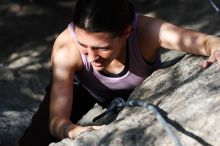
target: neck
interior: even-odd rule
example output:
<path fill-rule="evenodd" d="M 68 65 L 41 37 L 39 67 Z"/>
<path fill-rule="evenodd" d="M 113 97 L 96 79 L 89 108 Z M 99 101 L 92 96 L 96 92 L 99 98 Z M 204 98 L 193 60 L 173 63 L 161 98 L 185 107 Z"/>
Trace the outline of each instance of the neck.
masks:
<path fill-rule="evenodd" d="M 127 49 L 125 48 L 129 47 L 127 45 L 127 41 L 125 41 L 122 46 L 122 48 L 119 53 L 117 57 L 103 70 L 103 72 L 117 74 L 121 72 L 125 67 L 126 61 L 126 53 Z"/>

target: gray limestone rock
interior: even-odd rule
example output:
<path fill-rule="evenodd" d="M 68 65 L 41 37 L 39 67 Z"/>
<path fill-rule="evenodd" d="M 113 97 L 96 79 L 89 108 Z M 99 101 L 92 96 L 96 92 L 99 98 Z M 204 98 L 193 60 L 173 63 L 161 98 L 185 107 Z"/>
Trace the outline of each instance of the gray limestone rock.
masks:
<path fill-rule="evenodd" d="M 202 69 L 199 65 L 204 58 L 192 55 L 178 55 L 173 58 L 179 58 L 178 61 L 171 65 L 169 61 L 164 58 L 165 62 L 162 68 L 156 71 L 139 86 L 135 90 L 129 97 L 131 99 L 140 99 L 150 103 L 154 104 L 169 124 L 169 126 L 179 139 L 184 146 L 209 146 L 214 145 L 216 146 L 220 144 L 220 139 L 218 138 L 220 134 L 220 127 L 219 123 L 220 119 L 220 68 L 217 62 L 206 69 Z M 103 119 L 102 124 L 106 122 L 107 126 L 101 129 L 83 133 L 74 139 L 65 139 L 57 143 L 51 143 L 50 146 L 114 146 L 118 145 L 123 146 L 153 146 L 174 145 L 172 139 L 168 136 L 163 127 L 152 112 L 142 107 L 125 107 L 116 117 L 114 121 L 104 120 Z M 98 115 L 97 107 L 94 107 L 93 112 L 91 111 L 81 121 L 82 124 L 87 124 L 91 123 L 91 119 Z"/>

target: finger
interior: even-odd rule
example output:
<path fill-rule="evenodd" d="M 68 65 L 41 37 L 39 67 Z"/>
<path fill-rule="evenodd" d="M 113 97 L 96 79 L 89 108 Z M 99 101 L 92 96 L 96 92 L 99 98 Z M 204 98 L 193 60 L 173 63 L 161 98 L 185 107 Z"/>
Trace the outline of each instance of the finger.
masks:
<path fill-rule="evenodd" d="M 213 55 L 211 56 L 206 60 L 210 63 L 214 63 L 216 60 L 215 56 Z"/>
<path fill-rule="evenodd" d="M 200 64 L 201 67 L 205 69 L 206 68 L 210 66 L 213 62 L 211 62 L 208 60 L 203 60 Z"/>
<path fill-rule="evenodd" d="M 210 56 L 207 60 L 202 61 L 200 65 L 202 68 L 206 68 L 210 66 L 210 65 L 216 61 L 216 58 L 214 56 Z M 219 53 L 219 55 L 220 55 L 220 54 Z"/>
<path fill-rule="evenodd" d="M 201 67 L 203 68 L 207 68 L 208 67 L 208 63 L 207 60 L 203 60 L 200 64 Z"/>
<path fill-rule="evenodd" d="M 100 126 L 90 126 L 95 130 L 100 129 L 105 127 L 107 125 L 104 125 Z"/>
<path fill-rule="evenodd" d="M 214 58 L 216 59 L 219 64 L 220 64 L 220 50 L 216 50 L 213 54 Z"/>

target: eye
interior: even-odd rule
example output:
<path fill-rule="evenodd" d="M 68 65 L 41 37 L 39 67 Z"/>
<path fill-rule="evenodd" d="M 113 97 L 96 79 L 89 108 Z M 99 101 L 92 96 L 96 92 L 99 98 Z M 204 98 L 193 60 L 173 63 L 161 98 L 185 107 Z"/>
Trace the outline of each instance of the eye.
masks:
<path fill-rule="evenodd" d="M 102 47 L 98 48 L 95 49 L 102 51 L 108 51 L 109 49 L 109 47 L 100 48 Z"/>
<path fill-rule="evenodd" d="M 87 48 L 87 46 L 83 44 L 79 43 L 80 46 L 84 48 Z"/>

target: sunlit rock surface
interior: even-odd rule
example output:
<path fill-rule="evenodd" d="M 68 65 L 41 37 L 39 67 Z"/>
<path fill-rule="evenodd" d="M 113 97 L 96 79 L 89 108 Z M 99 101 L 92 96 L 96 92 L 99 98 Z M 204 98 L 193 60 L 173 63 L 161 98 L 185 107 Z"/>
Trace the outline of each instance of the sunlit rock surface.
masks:
<path fill-rule="evenodd" d="M 48 83 L 50 78 L 50 55 L 53 42 L 57 36 L 69 23 L 72 19 L 72 13 L 75 0 L 61 0 L 57 1 L 51 0 L 21 0 L 17 1 L 11 0 L 0 0 L 0 68 L 0 146 L 14 146 L 17 140 L 28 126 L 33 115 L 36 111 L 45 93 L 44 89 Z M 194 0 L 162 0 L 158 1 L 148 0 L 130 0 L 134 4 L 137 12 L 150 16 L 157 17 L 173 23 L 182 26 L 210 34 L 220 35 L 220 18 L 218 14 L 211 6 L 208 1 Z M 132 135 L 132 132 L 140 133 L 147 132 L 147 126 L 132 129 L 135 125 L 134 123 L 126 134 L 130 135 L 134 138 L 139 138 Z M 212 144 L 213 141 L 217 143 L 217 140 L 211 140 L 204 138 L 202 134 L 195 131 L 183 124 L 184 128 L 198 137 Z M 87 116 L 80 122 L 87 125 L 95 115 L 90 113 L 91 117 Z M 138 116 L 133 118 L 143 124 L 143 121 L 138 118 L 141 114 L 136 114 L 136 110 L 141 110 L 139 107 L 130 109 Z M 167 60 L 166 66 L 172 65 L 173 62 L 178 62 L 179 59 L 169 62 L 169 58 L 173 58 L 173 54 L 164 60 Z M 119 133 L 108 131 L 109 135 L 104 134 L 110 138 L 117 136 Z M 150 143 L 152 139 L 141 141 L 144 138 L 140 138 L 140 145 Z M 219 127 L 214 127 L 209 136 L 214 138 L 215 131 Z M 121 139 L 107 142 L 113 145 Z M 106 123 L 106 119 L 103 119 L 97 123 Z M 157 90 L 162 90 L 162 88 L 157 84 Z M 121 120 L 120 115 L 126 111 L 122 111 L 117 119 Z M 162 131 L 162 127 L 158 127 L 158 132 Z M 115 124 L 109 124 L 106 128 L 113 126 Z M 217 113 L 212 113 L 213 117 L 216 117 Z M 102 142 L 108 139 L 102 137 Z M 103 110 L 97 107 L 95 114 L 98 110 Z M 127 126 L 123 120 L 122 125 Z M 219 1 L 214 2 L 219 6 Z M 107 124 L 112 120 L 110 115 L 111 120 L 107 120 Z M 119 129 L 123 127 L 119 123 Z M 135 142 L 129 145 L 137 145 Z M 211 66 L 210 69 L 218 66 Z M 191 95 L 187 98 L 191 98 L 194 95 Z M 142 113 L 148 112 L 145 109 Z M 151 117 L 156 121 L 155 116 Z M 213 118 L 209 118 L 209 123 Z M 201 143 L 201 145 L 206 145 L 206 143 Z M 165 133 L 163 134 L 170 140 Z M 218 84 L 218 78 L 215 83 Z M 211 73 L 208 68 L 208 73 Z M 214 105 L 220 103 L 216 102 Z M 210 111 L 214 110 L 212 107 Z M 172 112 L 168 114 L 173 115 Z M 129 120 L 130 117 L 125 118 Z M 211 85 L 207 90 L 212 87 Z M 154 2 L 152 6 L 151 2 Z M 146 118 L 144 120 L 150 120 Z M 145 116 L 149 118 L 146 114 Z M 166 69 L 170 70 L 171 68 Z"/>
<path fill-rule="evenodd" d="M 175 64 L 169 67 L 165 62 L 164 68 L 155 72 L 148 78 L 134 91 L 130 97 L 130 99 L 141 99 L 156 105 L 169 124 L 169 125 L 184 146 L 199 146 L 203 145 L 207 146 L 212 145 L 218 146 L 220 142 L 219 136 L 220 134 L 220 124 L 219 126 L 220 116 L 220 66 L 216 63 L 205 69 L 200 68 L 199 64 L 205 58 L 191 55 L 188 54 Z M 114 146 L 118 145 L 123 146 L 155 146 L 174 145 L 173 141 L 167 134 L 152 112 L 140 107 L 126 107 L 121 111 L 113 122 L 109 124 L 108 121 L 103 122 L 108 124 L 105 128 L 98 130 L 83 133 L 74 139 L 65 139 L 60 142 L 50 144 L 50 146 Z M 90 112 L 87 119 L 84 116 L 88 123 L 98 114 L 96 110 L 94 112 Z"/>

